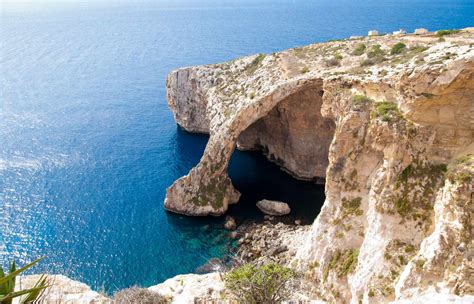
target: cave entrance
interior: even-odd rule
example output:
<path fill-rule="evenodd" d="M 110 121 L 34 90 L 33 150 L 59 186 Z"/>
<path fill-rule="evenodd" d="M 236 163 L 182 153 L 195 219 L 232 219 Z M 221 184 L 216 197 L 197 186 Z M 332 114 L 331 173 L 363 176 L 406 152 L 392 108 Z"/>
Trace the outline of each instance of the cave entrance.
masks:
<path fill-rule="evenodd" d="M 323 92 L 321 83 L 308 86 L 283 99 L 270 111 L 263 117 L 256 121 L 240 134 L 237 145 L 238 150 L 234 151 L 229 166 L 229 175 L 234 185 L 241 193 L 241 198 L 238 204 L 230 206 L 229 212 L 236 216 L 258 218 L 264 215 L 254 206 L 258 200 L 267 199 L 284 201 L 290 205 L 292 212 L 286 219 L 292 221 L 299 219 L 306 223 L 312 222 L 318 214 L 324 202 L 324 185 L 326 169 L 328 165 L 328 157 L 329 147 L 334 135 L 335 126 L 333 121 L 322 117 L 321 110 Z"/>

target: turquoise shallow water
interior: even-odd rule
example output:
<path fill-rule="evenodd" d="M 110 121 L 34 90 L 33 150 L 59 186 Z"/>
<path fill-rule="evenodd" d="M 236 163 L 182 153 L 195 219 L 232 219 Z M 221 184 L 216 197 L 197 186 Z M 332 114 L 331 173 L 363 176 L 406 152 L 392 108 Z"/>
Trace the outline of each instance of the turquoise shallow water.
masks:
<path fill-rule="evenodd" d="M 92 285 L 96 289 L 104 288 L 110 291 L 136 284 L 148 286 L 180 273 L 192 272 L 209 258 L 224 255 L 230 245 L 220 219 L 193 219 L 166 213 L 162 207 L 166 187 L 198 162 L 207 140 L 206 136 L 188 134 L 177 128 L 165 101 L 165 77 L 170 70 L 183 66 L 218 62 L 253 53 L 268 53 L 313 42 L 364 34 L 370 29 L 388 31 L 425 27 L 432 29 L 474 26 L 474 3 L 470 1 L 416 1 L 293 1 L 195 1 L 99 4 L 1 4 L 0 41 L 0 263 L 14 256 L 22 262 L 44 255 L 49 256 L 36 270 L 63 273 Z M 252 204 L 262 197 L 286 200 L 291 203 L 296 215 L 309 221 L 315 217 L 324 197 L 322 188 L 308 183 L 296 182 L 257 153 L 237 153 L 231 161 L 230 172 L 236 187 L 243 191 L 242 202 L 230 211 L 240 217 L 260 217 Z"/>

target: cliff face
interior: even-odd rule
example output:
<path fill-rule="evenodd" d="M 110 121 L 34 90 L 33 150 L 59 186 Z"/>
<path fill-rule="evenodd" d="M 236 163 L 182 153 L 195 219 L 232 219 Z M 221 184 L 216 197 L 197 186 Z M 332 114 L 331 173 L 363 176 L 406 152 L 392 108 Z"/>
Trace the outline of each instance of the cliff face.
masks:
<path fill-rule="evenodd" d="M 52 287 L 46 289 L 40 298 L 41 299 L 40 303 L 69 303 L 92 304 L 100 303 L 103 304 L 110 304 L 112 303 L 111 299 L 95 291 L 91 290 L 91 288 L 85 284 L 71 279 L 63 275 L 47 275 L 48 284 Z M 41 275 L 28 275 L 17 278 L 16 289 L 17 291 L 26 289 L 33 288 L 39 279 Z M 19 299 L 15 297 L 13 303 L 20 303 Z"/>
<path fill-rule="evenodd" d="M 234 148 L 263 150 L 267 157 L 298 178 L 326 182 L 326 202 L 291 265 L 305 273 L 305 278 L 313 284 L 319 298 L 333 301 L 378 302 L 404 298 L 430 291 L 465 295 L 474 293 L 472 278 L 474 251 L 472 233 L 473 216 L 474 144 L 474 33 L 468 29 L 439 40 L 434 34 L 372 37 L 316 44 L 269 55 L 256 55 L 221 64 L 181 69 L 170 74 L 167 83 L 169 103 L 178 123 L 188 131 L 210 133 L 210 139 L 200 163 L 168 189 L 164 207 L 170 211 L 191 215 L 219 215 L 225 213 L 229 204 L 238 202 L 239 196 L 227 174 L 227 166 Z"/>

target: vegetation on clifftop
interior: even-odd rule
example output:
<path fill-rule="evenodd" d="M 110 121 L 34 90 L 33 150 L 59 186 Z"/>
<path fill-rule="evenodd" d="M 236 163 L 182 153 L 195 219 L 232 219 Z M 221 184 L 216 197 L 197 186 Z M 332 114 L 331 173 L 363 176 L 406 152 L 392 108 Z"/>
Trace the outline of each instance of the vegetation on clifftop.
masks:
<path fill-rule="evenodd" d="M 282 301 L 287 299 L 290 295 L 290 282 L 295 277 L 295 273 L 291 269 L 275 263 L 270 263 L 260 266 L 255 265 L 251 263 L 247 263 L 237 267 L 225 274 L 224 279 L 226 288 L 230 291 L 241 301 L 251 304 L 255 303 L 264 304 L 280 303 Z"/>
<path fill-rule="evenodd" d="M 455 34 L 460 32 L 460 30 L 451 29 L 449 30 L 439 30 L 436 32 L 436 36 L 441 37 L 448 35 L 450 35 Z"/>
<path fill-rule="evenodd" d="M 403 43 L 400 42 L 396 44 L 391 48 L 391 50 L 390 54 L 393 55 L 402 53 L 406 48 L 406 45 Z"/>
<path fill-rule="evenodd" d="M 266 56 L 266 54 L 258 54 L 253 60 L 246 68 L 245 72 L 249 75 L 253 74 L 261 65 Z"/>
<path fill-rule="evenodd" d="M 456 182 L 461 183 L 468 183 L 473 180 L 472 171 L 474 168 L 474 154 L 469 154 L 462 156 L 455 159 L 448 165 L 447 170 L 447 177 L 452 183 Z"/>
<path fill-rule="evenodd" d="M 366 45 L 362 43 L 358 44 L 357 44 L 353 52 L 352 51 L 352 55 L 359 56 L 363 54 L 364 54 L 364 53 L 366 49 Z"/>
<path fill-rule="evenodd" d="M 403 116 L 399 110 L 397 104 L 393 103 L 394 102 L 382 101 L 384 102 L 380 102 L 376 103 L 375 108 L 372 114 L 373 117 L 378 118 L 385 122 L 390 122 L 403 118 Z"/>

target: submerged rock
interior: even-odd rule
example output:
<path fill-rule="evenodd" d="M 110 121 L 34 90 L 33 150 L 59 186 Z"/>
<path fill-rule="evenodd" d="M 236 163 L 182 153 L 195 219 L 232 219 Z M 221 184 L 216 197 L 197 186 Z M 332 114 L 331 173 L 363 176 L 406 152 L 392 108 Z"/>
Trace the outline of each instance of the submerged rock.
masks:
<path fill-rule="evenodd" d="M 229 233 L 229 238 L 230 238 L 234 240 L 238 238 L 239 236 L 238 232 L 234 231 L 233 231 Z"/>
<path fill-rule="evenodd" d="M 219 271 L 223 269 L 224 269 L 224 265 L 222 261 L 218 258 L 211 258 L 203 265 L 197 268 L 196 271 L 197 274 L 204 274 Z"/>
<path fill-rule="evenodd" d="M 236 222 L 234 218 L 230 216 L 226 216 L 225 220 L 225 224 L 224 225 L 225 229 L 230 230 L 234 230 L 238 227 L 237 226 Z"/>
<path fill-rule="evenodd" d="M 276 216 L 280 216 L 290 214 L 291 210 L 288 204 L 283 202 L 277 201 L 266 200 L 262 200 L 256 203 L 257 207 L 264 213 L 268 215 Z"/>

